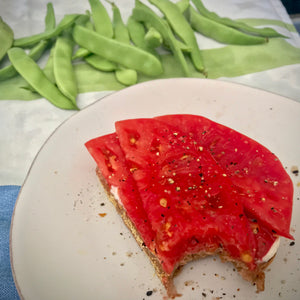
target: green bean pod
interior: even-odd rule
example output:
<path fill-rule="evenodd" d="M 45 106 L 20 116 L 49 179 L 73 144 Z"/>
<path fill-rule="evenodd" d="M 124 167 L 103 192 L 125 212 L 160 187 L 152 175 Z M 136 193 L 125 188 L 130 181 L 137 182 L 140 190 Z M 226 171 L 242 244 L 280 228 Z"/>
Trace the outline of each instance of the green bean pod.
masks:
<path fill-rule="evenodd" d="M 123 21 L 119 8 L 113 3 L 112 2 L 113 19 L 113 23 L 114 37 L 117 41 L 129 44 L 130 42 L 130 38 L 128 30 L 126 26 Z"/>
<path fill-rule="evenodd" d="M 249 45 L 262 44 L 267 42 L 267 39 L 259 36 L 255 36 L 244 33 L 235 29 L 216 22 L 210 19 L 205 17 L 197 12 L 191 5 L 189 11 L 190 22 L 193 29 L 202 34 L 219 42 L 226 44 L 245 45 Z"/>
<path fill-rule="evenodd" d="M 127 21 L 127 26 L 130 37 L 133 43 L 137 46 L 143 49 L 147 49 L 147 47 L 145 43 L 145 39 L 144 39 L 146 32 L 144 25 L 140 22 L 136 21 L 133 17 L 134 16 L 130 16 Z"/>
<path fill-rule="evenodd" d="M 145 40 L 146 30 L 144 24 L 141 22 L 136 21 L 133 17 L 134 16 L 130 16 L 128 19 L 127 24 L 128 31 L 132 42 L 138 47 L 152 54 L 157 57 L 158 57 L 158 55 L 156 51 L 152 48 L 147 45 Z"/>
<path fill-rule="evenodd" d="M 45 18 L 45 31 L 51 30 L 55 28 L 56 24 L 56 20 L 53 6 L 51 2 L 50 1 L 47 5 L 47 12 Z M 55 83 L 55 81 L 53 71 L 53 53 L 54 47 L 52 47 L 50 51 L 50 54 L 44 68 L 44 73 L 49 80 L 53 83 Z M 35 89 L 32 86 L 28 85 L 23 87 L 22 88 L 32 92 L 32 93 L 36 93 Z M 39 42 L 34 48 L 38 49 L 38 45 L 42 45 L 44 42 L 47 46 L 47 43 L 50 44 L 50 42 L 45 40 Z M 39 60 L 39 56 L 35 57 L 30 51 L 29 56 L 35 60 Z M 40 56 L 43 54 L 41 50 Z"/>
<path fill-rule="evenodd" d="M 185 44 L 191 47 L 191 51 L 190 53 L 192 61 L 196 69 L 201 72 L 204 72 L 204 66 L 203 61 L 197 41 L 193 30 L 188 22 L 181 12 L 177 5 L 173 3 L 168 0 L 149 0 L 149 2 L 156 6 L 164 15 L 170 25 L 174 31 L 182 40 Z"/>
<path fill-rule="evenodd" d="M 3 21 L 1 17 L 0 18 L 0 61 L 1 61 L 3 57 L 4 57 L 8 50 L 12 45 L 13 43 L 14 35 L 13 31 L 8 24 Z"/>
<path fill-rule="evenodd" d="M 90 51 L 89 51 L 83 47 L 79 47 L 81 48 L 78 48 L 72 57 L 72 61 L 73 60 L 80 58 L 84 58 L 91 54 Z M 91 21 L 87 21 L 87 23 L 85 25 L 86 28 L 90 30 L 94 30 L 94 26 L 92 22 Z"/>
<path fill-rule="evenodd" d="M 46 31 L 41 33 L 26 37 L 15 39 L 13 43 L 14 47 L 28 47 L 33 45 L 39 42 L 39 41 L 44 40 L 50 39 L 57 36 L 64 30 L 71 27 L 79 16 L 79 14 L 72 14 L 68 15 L 65 15 L 63 19 L 61 21 L 54 29 Z"/>
<path fill-rule="evenodd" d="M 58 37 L 54 48 L 53 57 L 53 66 L 55 81 L 59 89 L 65 96 L 71 100 L 74 105 L 76 105 L 77 89 L 77 85 L 74 71 L 73 70 L 72 62 L 73 42 L 72 40 L 66 37 Z"/>
<path fill-rule="evenodd" d="M 8 50 L 8 55 L 10 60 L 15 68 L 18 72 L 28 83 L 31 86 L 43 97 L 50 101 L 54 105 L 60 108 L 72 110 L 78 109 L 78 107 L 71 102 L 68 98 L 64 96 L 54 84 L 50 82 L 41 69 L 25 52 L 22 48 L 14 47 Z"/>
<path fill-rule="evenodd" d="M 49 44 L 49 42 L 45 40 L 41 40 L 36 46 L 31 49 L 28 55 L 30 58 L 36 61 L 40 58 Z M 10 64 L 0 69 L 0 81 L 8 79 L 13 77 L 17 75 L 18 73 L 17 71 L 12 64 Z"/>
<path fill-rule="evenodd" d="M 50 2 L 48 3 L 47 4 L 47 10 L 45 20 L 45 31 L 53 30 L 56 26 L 56 20 L 54 10 L 53 4 Z"/>
<path fill-rule="evenodd" d="M 163 44 L 163 39 L 161 35 L 154 27 L 150 27 L 150 28 L 147 32 L 145 36 L 145 40 L 146 44 L 149 48 L 156 48 Z"/>
<path fill-rule="evenodd" d="M 43 70 L 44 73 L 47 78 L 54 84 L 56 84 L 54 72 L 54 66 L 53 55 L 55 48 L 56 47 L 52 47 L 50 51 L 50 53 L 47 61 Z"/>
<path fill-rule="evenodd" d="M 104 6 L 101 2 L 100 0 L 89 0 L 90 6 L 91 8 L 92 18 L 94 21 L 95 29 L 98 33 L 103 35 L 104 36 L 110 38 L 112 38 L 114 33 L 113 30 L 113 26 L 107 11 Z"/>
<path fill-rule="evenodd" d="M 189 7 L 189 0 L 180 0 L 175 3 L 178 7 L 181 13 L 183 14 Z"/>
<path fill-rule="evenodd" d="M 116 41 L 130 45 L 130 38 L 128 30 L 126 26 L 123 21 L 119 8 L 113 3 L 112 2 L 113 20 L 114 37 Z M 117 70 L 115 71 L 116 79 L 121 83 L 125 85 L 131 85 L 136 84 L 138 77 L 137 72 L 136 70 L 124 68 L 123 66 L 118 66 Z"/>
<path fill-rule="evenodd" d="M 81 46 L 86 47 L 88 50 L 105 58 L 129 68 L 134 69 L 146 75 L 152 76 L 156 76 L 162 73 L 163 71 L 161 63 L 156 57 L 145 51 L 132 45 L 128 45 L 109 38 L 103 36 L 95 32 L 89 30 L 81 26 L 75 25 L 73 32 L 73 37 L 76 43 L 77 43 Z"/>
<path fill-rule="evenodd" d="M 85 56 L 85 61 L 90 65 L 99 70 L 106 72 L 114 71 L 118 68 L 117 64 L 102 57 L 98 55 L 92 54 L 86 57 Z"/>
<path fill-rule="evenodd" d="M 89 0 L 90 5 L 91 9 L 92 18 L 94 22 L 95 31 L 105 37 L 109 38 L 113 38 L 114 34 L 114 28 L 107 11 L 105 7 L 101 2 L 100 0 Z M 104 58 L 101 58 L 101 60 L 96 58 L 91 58 L 93 59 L 88 59 L 87 62 L 90 62 L 97 66 L 98 69 L 103 68 L 103 70 L 110 65 L 110 62 L 104 62 Z M 79 49 L 78 52 L 76 52 L 74 57 L 86 57 L 92 53 L 88 50 Z M 86 48 L 83 45 L 82 48 Z"/>
<path fill-rule="evenodd" d="M 134 19 L 140 22 L 149 22 L 154 28 L 160 32 L 165 42 L 169 45 L 174 56 L 179 63 L 182 69 L 184 76 L 190 77 L 191 74 L 184 56 L 181 50 L 178 45 L 177 40 L 173 34 L 171 29 L 166 21 L 161 18 L 152 10 L 149 7 L 138 1 L 136 1 L 136 6 L 133 10 L 133 14 L 132 15 Z"/>
<path fill-rule="evenodd" d="M 221 17 L 215 13 L 208 10 L 203 4 L 201 0 L 192 0 L 192 1 L 199 12 L 204 16 L 214 21 L 233 28 L 246 32 L 250 34 L 258 35 L 264 37 L 286 37 L 275 30 L 271 28 L 267 27 L 263 28 L 258 28 L 250 26 L 245 23 L 238 21 L 233 20 L 229 18 L 223 17 Z"/>
<path fill-rule="evenodd" d="M 115 72 L 115 75 L 118 81 L 123 84 L 127 86 L 128 86 L 136 84 L 138 78 L 137 77 L 137 73 L 135 70 L 122 68 L 118 68 Z"/>

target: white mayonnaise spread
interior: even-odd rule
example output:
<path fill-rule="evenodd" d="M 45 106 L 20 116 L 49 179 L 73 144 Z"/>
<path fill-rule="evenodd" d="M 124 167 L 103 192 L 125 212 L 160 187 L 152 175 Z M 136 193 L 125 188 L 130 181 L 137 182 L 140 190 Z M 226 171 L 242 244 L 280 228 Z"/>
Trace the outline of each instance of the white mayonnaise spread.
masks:
<path fill-rule="evenodd" d="M 123 205 L 118 193 L 118 187 L 114 186 L 111 186 L 110 192 L 118 203 L 122 206 L 123 206 Z"/>
<path fill-rule="evenodd" d="M 277 238 L 272 245 L 267 253 L 262 257 L 261 262 L 268 262 L 276 253 L 279 247 L 280 242 L 280 238 L 278 236 Z"/>

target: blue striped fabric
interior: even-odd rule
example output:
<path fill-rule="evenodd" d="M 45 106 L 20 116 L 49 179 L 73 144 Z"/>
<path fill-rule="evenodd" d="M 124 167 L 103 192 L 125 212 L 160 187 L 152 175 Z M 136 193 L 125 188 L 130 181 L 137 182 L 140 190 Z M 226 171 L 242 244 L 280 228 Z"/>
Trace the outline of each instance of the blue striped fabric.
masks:
<path fill-rule="evenodd" d="M 13 280 L 10 263 L 9 248 L 9 239 L 11 218 L 13 211 L 14 205 L 20 190 L 20 186 L 12 185 L 7 185 L 3 186 L 0 186 L 0 300 L 20 300 Z"/>

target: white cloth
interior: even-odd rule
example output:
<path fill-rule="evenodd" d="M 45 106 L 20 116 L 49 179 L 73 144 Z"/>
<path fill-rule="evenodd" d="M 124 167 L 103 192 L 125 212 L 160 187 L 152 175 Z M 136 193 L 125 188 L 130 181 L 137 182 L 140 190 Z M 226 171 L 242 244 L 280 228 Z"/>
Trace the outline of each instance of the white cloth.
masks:
<path fill-rule="evenodd" d="M 60 110 L 44 100 L 33 101 L 1 100 L 0 105 L 0 185 L 11 184 L 21 185 L 37 153 L 45 141 L 58 126 L 69 117 L 76 112 Z M 0 0 L 0 15 L 14 30 L 16 38 L 40 32 L 43 30 L 47 1 L 33 0 Z M 276 19 L 291 24 L 291 20 L 282 4 L 279 0 L 228 0 L 224 1 L 214 0 L 202 0 L 208 9 L 212 10 L 223 16 L 235 18 L 255 18 Z M 300 101 L 300 64 L 298 64 L 233 78 L 221 78 L 223 79 L 270 91 Z M 58 22 L 66 13 L 82 13 L 90 7 L 88 1 L 52 0 Z M 78 104 L 81 109 L 107 94 L 109 92 L 98 92 L 78 95 Z M 134 5 L 134 0 L 115 0 L 125 20 L 130 14 Z M 291 33 L 282 27 L 274 26 L 275 29 L 290 37 L 289 43 L 300 48 L 300 39 L 298 33 Z M 210 48 L 213 44 L 205 38 L 206 43 L 202 44 L 202 48 Z M 109 4 L 105 1 L 101 1 L 107 8 L 111 15 Z"/>

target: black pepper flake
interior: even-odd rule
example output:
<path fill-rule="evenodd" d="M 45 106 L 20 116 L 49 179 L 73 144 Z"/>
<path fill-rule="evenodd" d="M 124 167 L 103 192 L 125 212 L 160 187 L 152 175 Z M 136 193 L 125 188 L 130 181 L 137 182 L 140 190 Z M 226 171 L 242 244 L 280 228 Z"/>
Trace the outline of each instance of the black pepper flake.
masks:
<path fill-rule="evenodd" d="M 202 296 L 205 297 L 207 296 L 207 294 L 203 292 L 202 291 Z"/>
<path fill-rule="evenodd" d="M 104 206 L 105 206 L 105 203 L 102 203 L 99 205 Z"/>
<path fill-rule="evenodd" d="M 289 245 L 291 246 L 294 246 L 295 244 L 295 242 L 293 241 L 292 242 L 291 241 Z"/>
<path fill-rule="evenodd" d="M 149 290 L 151 291 L 147 291 L 146 294 L 147 296 L 151 296 L 153 293 L 153 291 Z"/>

